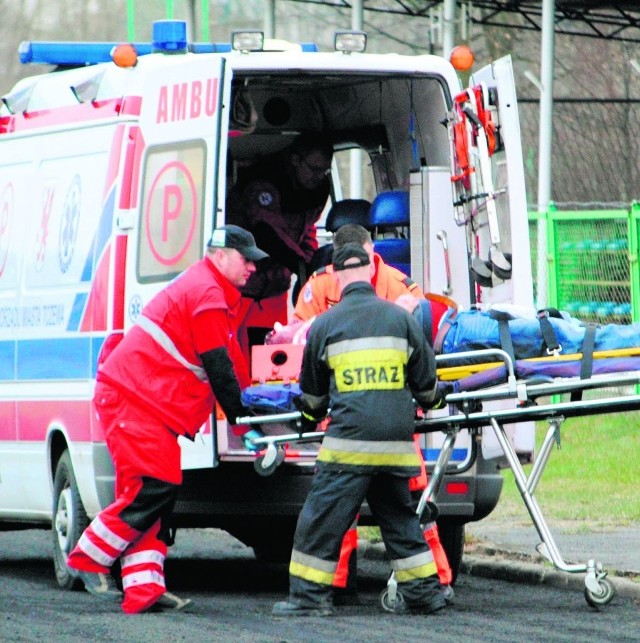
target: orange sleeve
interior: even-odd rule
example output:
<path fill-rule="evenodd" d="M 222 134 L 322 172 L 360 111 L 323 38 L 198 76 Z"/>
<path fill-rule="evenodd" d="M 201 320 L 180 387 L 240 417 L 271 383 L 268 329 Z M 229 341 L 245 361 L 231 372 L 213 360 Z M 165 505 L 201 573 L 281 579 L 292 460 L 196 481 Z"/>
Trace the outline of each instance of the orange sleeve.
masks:
<path fill-rule="evenodd" d="M 337 284 L 331 274 L 324 272 L 320 274 L 314 274 L 307 282 L 300 291 L 293 313 L 293 321 L 306 321 L 319 314 L 326 311 L 335 302 L 331 299 L 340 295 L 332 292 L 332 286 L 336 286 L 337 291 Z"/>

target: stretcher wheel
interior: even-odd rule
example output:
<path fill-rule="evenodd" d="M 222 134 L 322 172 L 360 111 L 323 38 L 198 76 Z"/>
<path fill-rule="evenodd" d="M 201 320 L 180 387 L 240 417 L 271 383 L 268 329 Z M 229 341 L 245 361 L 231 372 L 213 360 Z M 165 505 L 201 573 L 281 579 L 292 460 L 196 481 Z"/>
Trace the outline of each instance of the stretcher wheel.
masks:
<path fill-rule="evenodd" d="M 397 590 L 395 600 L 391 599 L 388 588 L 385 588 L 381 593 L 379 598 L 382 609 L 388 612 L 396 613 L 404 611 L 405 607 L 405 601 L 401 592 Z"/>
<path fill-rule="evenodd" d="M 265 477 L 272 475 L 275 471 L 283 462 L 285 458 L 285 453 L 282 448 L 278 448 L 275 459 L 266 466 L 264 464 L 265 458 L 267 454 L 260 454 L 254 461 L 254 469 L 258 475 Z"/>
<path fill-rule="evenodd" d="M 589 606 L 597 609 L 598 608 L 606 605 L 611 602 L 616 593 L 615 588 L 611 581 L 605 578 L 603 578 L 598 580 L 599 587 L 601 591 L 598 593 L 593 592 L 586 586 L 584 591 L 585 599 Z"/>

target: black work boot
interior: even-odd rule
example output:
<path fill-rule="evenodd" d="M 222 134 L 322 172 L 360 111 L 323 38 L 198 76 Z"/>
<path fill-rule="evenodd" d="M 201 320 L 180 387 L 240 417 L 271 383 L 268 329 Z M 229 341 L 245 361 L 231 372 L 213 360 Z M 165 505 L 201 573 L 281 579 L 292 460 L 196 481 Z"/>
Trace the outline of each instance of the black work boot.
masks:
<path fill-rule="evenodd" d="M 190 599 L 183 599 L 170 592 L 166 591 L 152 606 L 163 610 L 174 611 L 189 611 L 194 606 L 194 602 Z"/>
<path fill-rule="evenodd" d="M 121 601 L 123 597 L 122 593 L 118 588 L 113 578 L 107 573 L 96 572 L 78 571 L 77 575 L 83 582 L 86 590 L 93 595 L 102 598 L 115 601 Z"/>
<path fill-rule="evenodd" d="M 427 601 L 417 603 L 405 604 L 399 605 L 395 611 L 399 613 L 430 614 L 434 613 L 446 607 L 448 603 L 447 602 L 443 595 L 438 595 Z"/>
<path fill-rule="evenodd" d="M 272 615 L 281 617 L 300 616 L 330 616 L 334 613 L 331 605 L 326 603 L 319 603 L 315 604 L 309 603 L 304 603 L 296 599 L 289 598 L 289 600 L 276 602 L 272 610 Z"/>

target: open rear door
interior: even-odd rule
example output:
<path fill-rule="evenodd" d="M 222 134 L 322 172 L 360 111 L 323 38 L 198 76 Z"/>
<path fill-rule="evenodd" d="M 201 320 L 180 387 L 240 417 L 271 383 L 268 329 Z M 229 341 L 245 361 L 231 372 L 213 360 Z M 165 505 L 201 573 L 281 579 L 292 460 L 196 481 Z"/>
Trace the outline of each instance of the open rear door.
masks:
<path fill-rule="evenodd" d="M 193 263 L 201 258 L 212 227 L 219 160 L 219 135 L 221 124 L 224 60 L 188 56 L 165 56 L 162 66 L 149 71 L 144 84 L 136 156 L 141 159 L 138 168 L 137 216 L 131 221 L 127 249 L 127 272 L 125 294 L 127 326 L 135 323 L 144 305 L 172 279 Z M 214 463 L 210 427 L 193 444 L 183 440 L 183 468 L 210 466 Z"/>
<path fill-rule="evenodd" d="M 452 155 L 454 159 L 453 186 L 455 214 L 457 223 L 465 226 L 470 267 L 475 283 L 475 297 L 478 303 L 510 302 L 524 306 L 532 306 L 533 298 L 526 197 L 518 109 L 510 57 L 506 56 L 470 76 L 470 86 L 454 98 L 454 116 L 451 123 Z"/>
<path fill-rule="evenodd" d="M 510 275 L 500 274 L 500 268 L 492 268 L 491 287 L 478 287 L 483 303 L 509 302 L 529 308 L 534 306 L 528 219 L 519 118 L 511 58 L 507 55 L 471 75 L 468 91 L 477 99 L 476 113 L 482 121 L 482 110 L 489 111 L 483 117 L 492 121 L 496 140 L 494 152 L 483 157 L 481 136 L 476 138 L 476 149 L 470 151 L 477 156 L 476 173 L 490 175 L 481 178 L 480 188 L 487 195 L 479 200 L 479 225 L 474 233 L 479 259 L 490 262 L 497 252 L 498 262 L 505 256 L 510 266 Z M 522 458 L 532 460 L 535 444 L 534 422 L 524 422 L 508 426 L 508 434 L 516 450 Z M 502 451 L 492 431 L 486 430 L 483 435 L 483 452 L 486 458 L 501 456 Z M 497 224 L 497 236 L 492 229 L 492 213 Z M 482 98 L 484 105 L 478 104 Z"/>

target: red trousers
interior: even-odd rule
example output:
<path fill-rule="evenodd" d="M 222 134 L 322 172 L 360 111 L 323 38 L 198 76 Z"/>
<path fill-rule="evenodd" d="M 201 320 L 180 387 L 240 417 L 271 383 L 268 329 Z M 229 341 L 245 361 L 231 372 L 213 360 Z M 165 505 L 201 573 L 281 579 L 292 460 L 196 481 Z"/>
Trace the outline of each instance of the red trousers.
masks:
<path fill-rule="evenodd" d="M 139 613 L 154 604 L 165 591 L 164 562 L 167 552 L 167 544 L 162 540 L 161 528 L 172 511 L 178 487 L 182 480 L 180 461 L 180 450 L 176 435 L 147 412 L 128 401 L 113 387 L 97 382 L 94 403 L 115 468 L 115 501 L 97 515 L 82 535 L 67 561 L 69 568 L 85 571 L 107 573 L 117 558 L 121 558 L 122 578 L 124 593 L 123 610 L 127 613 Z"/>

